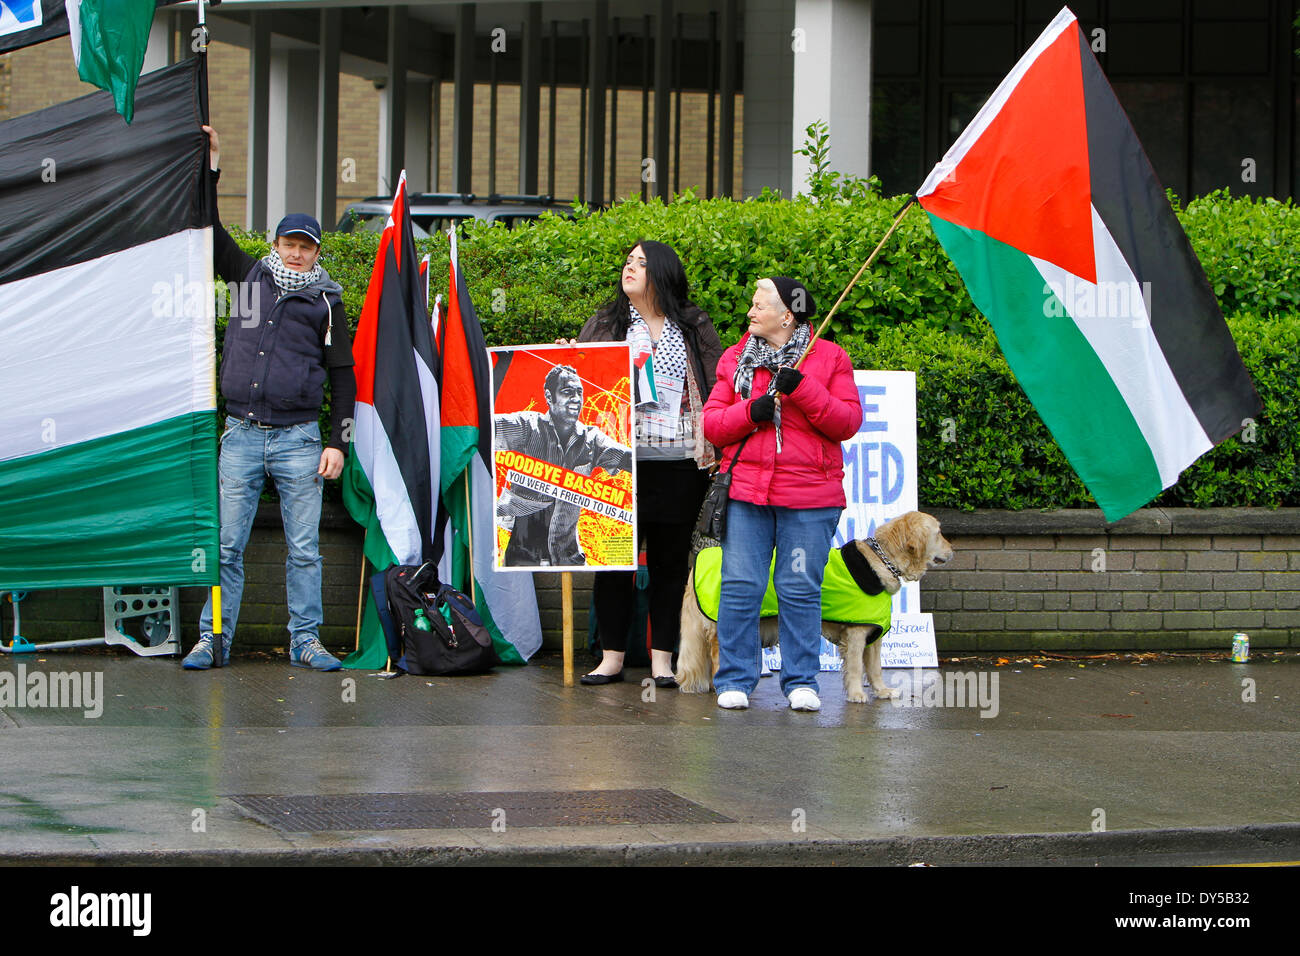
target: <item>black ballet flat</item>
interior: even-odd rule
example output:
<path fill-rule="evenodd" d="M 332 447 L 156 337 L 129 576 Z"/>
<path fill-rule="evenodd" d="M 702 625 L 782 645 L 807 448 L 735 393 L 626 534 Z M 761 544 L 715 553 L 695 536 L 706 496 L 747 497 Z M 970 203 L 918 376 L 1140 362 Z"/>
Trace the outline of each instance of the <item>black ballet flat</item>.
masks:
<path fill-rule="evenodd" d="M 662 689 L 672 689 L 680 687 L 678 683 L 673 675 L 665 676 L 654 676 L 653 679 L 656 687 Z"/>
<path fill-rule="evenodd" d="M 580 685 L 596 686 L 624 682 L 624 675 L 622 670 L 621 670 L 613 675 L 606 675 L 594 673 L 590 673 L 583 675 L 580 679 Z"/>

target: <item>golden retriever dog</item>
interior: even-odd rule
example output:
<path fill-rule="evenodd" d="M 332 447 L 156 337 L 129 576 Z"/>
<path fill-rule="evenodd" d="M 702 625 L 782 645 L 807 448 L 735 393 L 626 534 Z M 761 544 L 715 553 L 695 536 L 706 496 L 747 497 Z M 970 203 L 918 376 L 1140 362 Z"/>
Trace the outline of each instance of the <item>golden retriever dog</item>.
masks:
<path fill-rule="evenodd" d="M 942 534 L 938 520 L 929 514 L 915 511 L 902 514 L 878 528 L 874 541 L 888 561 L 882 560 L 872 548 L 868 538 L 852 542 L 888 595 L 896 594 L 904 580 L 919 580 L 929 568 L 940 566 L 952 558 L 952 547 Z M 876 698 L 893 699 L 900 692 L 884 683 L 880 663 L 881 628 L 876 624 L 859 625 L 822 621 L 823 636 L 838 646 L 843 660 L 843 680 L 846 700 L 860 704 L 867 701 L 863 683 L 864 669 Z M 684 593 L 681 615 L 681 637 L 676 679 L 683 693 L 703 693 L 709 691 L 718 666 L 717 626 L 699 608 L 694 589 L 694 565 Z M 776 645 L 778 637 L 777 617 L 760 618 L 760 635 L 763 647 Z M 878 593 L 874 587 L 866 593 Z"/>

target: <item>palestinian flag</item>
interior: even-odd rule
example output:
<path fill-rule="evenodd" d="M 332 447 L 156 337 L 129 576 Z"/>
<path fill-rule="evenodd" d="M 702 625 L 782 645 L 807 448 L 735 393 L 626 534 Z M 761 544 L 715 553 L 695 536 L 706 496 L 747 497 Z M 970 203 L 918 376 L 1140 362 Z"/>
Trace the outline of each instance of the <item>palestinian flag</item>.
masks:
<path fill-rule="evenodd" d="M 366 527 L 365 558 L 379 572 L 395 564 L 416 565 L 437 558 L 433 532 L 437 512 L 440 450 L 438 377 L 439 361 L 426 311 L 426 289 L 419 265 L 411 225 L 404 171 L 379 246 L 353 344 L 357 393 L 351 443 L 343 477 L 343 500 L 353 519 Z M 345 666 L 368 669 L 383 666 L 389 653 L 372 603 L 368 596 L 358 651 L 348 658 Z"/>
<path fill-rule="evenodd" d="M 441 485 L 444 505 L 454 528 L 450 583 L 467 594 L 472 577 L 474 604 L 492 634 L 497 654 L 504 663 L 525 663 L 542 644 L 540 623 L 531 574 L 498 574 L 493 571 L 495 523 L 493 519 L 494 492 L 491 461 L 491 385 L 485 341 L 458 260 L 456 228 L 450 229 L 451 247 L 449 296 L 439 327 L 444 356 Z"/>
<path fill-rule="evenodd" d="M 118 113 L 130 124 L 134 114 L 134 95 L 143 64 L 155 8 L 154 0 L 66 0 L 66 10 L 73 55 L 81 79 L 111 93 Z"/>
<path fill-rule="evenodd" d="M 0 0 L 0 55 L 5 53 L 69 34 L 70 30 L 66 5 L 68 0 Z M 160 8 L 181 2 L 181 0 L 152 0 Z"/>
<path fill-rule="evenodd" d="M 200 60 L 192 59 L 143 77 L 138 91 L 136 121 L 128 130 L 107 106 L 110 98 L 101 92 L 0 124 L 0 589 L 130 585 L 215 585 L 219 568 L 211 213 L 206 204 L 208 143 L 200 128 Z"/>
<path fill-rule="evenodd" d="M 1175 483 L 1182 471 L 1213 446 L 1234 434 L 1261 406 L 1202 269 L 1131 126 L 1071 12 L 1063 9 L 1001 84 L 916 193 L 977 306 L 992 323 L 1013 373 L 1109 521 L 1119 520 Z"/>
<path fill-rule="evenodd" d="M 421 259 L 419 265 L 419 272 L 424 285 L 426 312 L 429 303 L 430 279 L 429 269 L 430 263 L 430 254 L 426 253 Z"/>

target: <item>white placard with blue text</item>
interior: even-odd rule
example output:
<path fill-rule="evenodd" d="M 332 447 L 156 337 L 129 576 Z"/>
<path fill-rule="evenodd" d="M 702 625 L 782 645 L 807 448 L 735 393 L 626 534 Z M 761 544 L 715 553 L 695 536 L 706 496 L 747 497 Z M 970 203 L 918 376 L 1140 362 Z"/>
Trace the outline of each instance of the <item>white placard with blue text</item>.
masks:
<path fill-rule="evenodd" d="M 863 421 L 858 433 L 842 444 L 846 503 L 832 546 L 839 547 L 851 539 L 872 536 L 878 526 L 918 506 L 915 373 L 906 371 L 858 371 L 853 372 L 863 410 Z M 881 667 L 938 667 L 938 660 L 932 614 L 920 612 L 920 590 L 918 582 L 907 582 L 894 597 L 891 632 L 882 641 Z M 840 671 L 843 665 L 835 646 L 823 638 L 821 649 L 821 671 Z M 774 670 L 780 667 L 779 646 L 763 650 L 764 665 Z"/>
<path fill-rule="evenodd" d="M 863 422 L 857 434 L 843 444 L 846 504 L 834 541 L 836 548 L 853 538 L 863 538 L 874 534 L 876 527 L 918 506 L 916 407 L 916 379 L 913 371 L 857 371 L 854 375 L 863 409 Z M 893 599 L 893 625 L 882 646 L 882 667 L 938 666 L 932 615 L 920 611 L 920 583 L 908 581 Z"/>

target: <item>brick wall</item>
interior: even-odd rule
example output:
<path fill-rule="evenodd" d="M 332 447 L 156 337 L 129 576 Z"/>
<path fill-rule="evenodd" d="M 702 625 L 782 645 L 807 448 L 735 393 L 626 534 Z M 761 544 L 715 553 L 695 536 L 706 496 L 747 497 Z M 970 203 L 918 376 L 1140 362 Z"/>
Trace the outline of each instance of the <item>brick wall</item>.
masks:
<path fill-rule="evenodd" d="M 245 221 L 248 132 L 248 82 L 249 54 L 246 48 L 214 41 L 209 47 L 210 113 L 212 124 L 222 136 L 222 176 L 219 186 L 219 208 L 224 223 L 242 225 Z M 378 168 L 378 139 L 380 92 L 365 78 L 341 73 L 339 79 L 339 128 L 336 208 L 333 219 L 322 223 L 323 228 L 332 229 L 348 204 L 375 194 Z"/>
<path fill-rule="evenodd" d="M 1300 509 L 1246 509 L 1146 509 L 1113 526 L 1105 526 L 1098 512 L 937 512 L 956 551 L 952 564 L 925 576 L 921 609 L 933 612 L 941 650 L 1228 648 L 1234 631 L 1248 631 L 1253 647 L 1300 646 Z"/>
<path fill-rule="evenodd" d="M 5 120 L 95 92 L 96 88 L 81 81 L 78 75 L 69 41 L 64 38 L 38 44 L 0 56 L 0 61 L 9 78 L 7 96 L 0 96 L 0 120 Z"/>
<path fill-rule="evenodd" d="M 556 156 L 553 195 L 564 200 L 578 195 L 579 173 L 584 154 L 581 133 L 581 91 L 575 87 L 556 88 Z M 619 197 L 640 193 L 643 156 L 641 149 L 641 90 L 637 88 L 618 90 L 615 180 L 613 193 Z M 681 142 L 679 190 L 693 189 L 703 198 L 707 191 L 707 94 L 685 92 L 681 97 Z M 517 192 L 519 147 L 518 86 L 501 85 L 498 90 L 497 192 Z M 486 83 L 475 85 L 472 191 L 483 196 L 489 192 L 490 88 Z M 441 84 L 438 191 L 452 191 L 453 107 L 451 82 Z M 550 88 L 543 84 L 539 100 L 540 125 L 538 174 L 539 192 L 548 192 Z M 734 146 L 734 181 L 739 184 L 743 170 L 743 95 L 737 95 Z M 610 138 L 613 91 L 606 92 L 605 180 L 608 193 Z M 720 132 L 720 108 L 715 98 L 714 136 L 716 157 Z M 653 116 L 654 96 L 652 91 L 648 104 L 649 115 Z M 671 186 L 673 175 L 671 167 L 666 174 Z M 714 189 L 718 190 L 718 175 L 715 169 Z"/>
<path fill-rule="evenodd" d="M 933 612 L 941 655 L 959 651 L 1158 649 L 1229 649 L 1234 631 L 1248 632 L 1252 647 L 1300 647 L 1300 509 L 1147 510 L 1108 528 L 1098 512 L 935 512 L 956 549 L 949 567 L 929 573 L 923 583 L 922 610 Z M 247 586 L 239 627 L 240 649 L 284 647 L 287 643 L 284 574 L 285 549 L 276 505 L 262 504 L 246 559 Z M 327 505 L 322 527 L 326 645 L 350 649 L 354 638 L 361 541 L 359 531 L 338 505 Z M 94 588 L 34 592 L 21 603 L 24 636 L 36 643 L 100 635 L 101 596 Z M 560 574 L 534 575 L 546 646 L 561 647 Z M 574 574 L 574 646 L 585 647 L 592 574 Z M 195 588 L 182 591 L 184 645 L 193 643 L 205 591 Z M 6 610 L 0 633 L 12 635 L 12 615 Z"/>
<path fill-rule="evenodd" d="M 219 189 L 219 209 L 224 223 L 244 223 L 248 140 L 248 50 L 216 39 L 209 46 L 209 93 L 211 122 L 221 135 L 223 173 Z M 341 72 L 339 80 L 339 161 L 336 217 L 325 228 L 331 228 L 348 204 L 377 193 L 380 93 L 368 79 Z M 51 42 L 0 56 L 0 121 L 94 92 L 94 88 L 79 81 L 68 43 Z M 707 179 L 707 95 L 687 92 L 681 96 L 681 139 L 679 188 L 704 196 Z M 642 167 L 640 88 L 619 90 L 614 191 L 621 197 L 640 192 Z M 563 200 L 577 196 L 580 161 L 580 91 L 575 86 L 557 89 L 556 171 L 553 194 Z M 519 87 L 504 84 L 498 87 L 496 189 L 503 193 L 517 192 L 519 145 Z M 475 87 L 473 192 L 483 195 L 489 193 L 490 87 L 482 82 Z M 452 190 L 452 83 L 441 86 L 438 192 Z M 549 87 L 543 86 L 540 97 L 539 191 L 547 192 Z M 734 181 L 739 185 L 743 172 L 743 96 L 737 94 L 734 145 Z M 715 154 L 721 113 L 715 100 Z M 611 126 L 606 122 L 606 180 Z M 614 94 L 607 92 L 607 119 Z M 672 169 L 664 173 L 672 183 Z"/>

